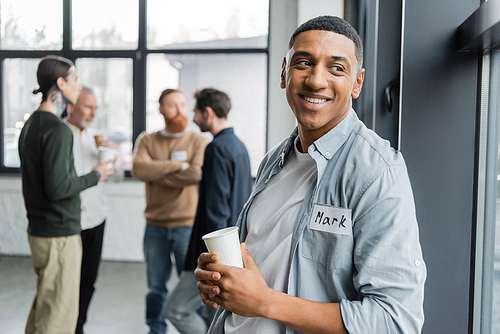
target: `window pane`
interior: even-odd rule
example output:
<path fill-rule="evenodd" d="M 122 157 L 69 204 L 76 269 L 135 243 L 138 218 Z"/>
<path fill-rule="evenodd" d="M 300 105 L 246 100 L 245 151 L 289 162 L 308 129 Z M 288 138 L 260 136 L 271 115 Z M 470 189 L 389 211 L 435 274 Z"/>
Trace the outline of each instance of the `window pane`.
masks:
<path fill-rule="evenodd" d="M 500 130 L 500 50 L 484 51 L 482 64 L 480 106 L 477 170 L 478 175 L 477 184 L 477 210 L 476 243 L 474 283 L 474 318 L 473 329 L 474 333 L 500 333 L 500 183 L 500 154 L 499 150 Z"/>
<path fill-rule="evenodd" d="M 0 44 L 2 50 L 58 50 L 62 49 L 62 0 L 46 0 L 42 1 L 22 0 L 0 0 L 1 39 Z"/>
<path fill-rule="evenodd" d="M 138 45 L 138 0 L 72 0 L 73 43 L 73 48 L 81 50 L 97 50 L 136 49 Z"/>
<path fill-rule="evenodd" d="M 158 98 L 162 90 L 168 88 L 180 88 L 184 93 L 187 99 L 189 127 L 196 131 L 200 130 L 192 121 L 194 114 L 194 100 L 193 95 L 196 90 L 208 87 L 213 87 L 227 93 L 232 100 L 232 108 L 228 116 L 229 123 L 233 126 L 237 135 L 245 144 L 249 152 L 252 166 L 252 171 L 255 176 L 259 164 L 265 152 L 266 139 L 267 69 L 267 54 L 210 54 L 206 55 L 174 54 L 148 55 L 147 82 L 147 113 L 146 117 L 147 131 L 152 132 L 164 128 L 164 121 L 158 110 Z"/>
<path fill-rule="evenodd" d="M 500 164 L 497 164 L 496 177 L 497 182 L 496 197 L 496 207 L 495 240 L 493 273 L 493 296 L 492 319 L 492 333 L 500 333 L 500 215 L 500 170 L 498 170 Z M 489 109 L 491 113 L 495 113 L 499 118 L 500 114 L 500 50 L 495 50 L 491 55 L 490 85 L 489 98 Z M 494 143 L 498 149 L 494 152 L 496 156 L 497 162 L 500 162 L 500 155 L 498 151 L 499 143 Z M 500 140 L 500 128 L 497 121 L 497 129 L 496 140 Z M 495 208 L 491 208 L 491 210 L 495 210 Z"/>
<path fill-rule="evenodd" d="M 104 138 L 109 140 L 114 148 L 116 148 L 117 158 L 122 164 L 126 170 L 130 170 L 131 166 L 132 142 L 132 125 L 133 91 L 132 85 L 133 61 L 130 59 L 121 59 L 113 58 L 109 59 L 93 58 L 79 58 L 76 62 L 77 71 L 81 85 L 92 89 L 97 97 L 98 107 L 96 116 L 91 126 L 96 129 L 101 130 L 104 135 Z"/>
<path fill-rule="evenodd" d="M 32 94 L 33 89 L 38 88 L 36 77 L 36 72 L 39 59 L 5 59 L 2 64 L 3 78 L 3 106 L 4 136 L 3 140 L 4 150 L 4 163 L 5 167 L 20 167 L 20 162 L 18 152 L 18 140 L 21 129 L 31 113 L 37 109 L 41 99 L 41 94 L 35 95 Z"/>
<path fill-rule="evenodd" d="M 180 1 L 148 0 L 147 4 L 148 26 L 148 49 L 168 48 L 173 49 L 210 48 L 267 48 L 269 0 L 240 1 L 228 0 L 214 0 L 210 1 L 202 0 Z"/>

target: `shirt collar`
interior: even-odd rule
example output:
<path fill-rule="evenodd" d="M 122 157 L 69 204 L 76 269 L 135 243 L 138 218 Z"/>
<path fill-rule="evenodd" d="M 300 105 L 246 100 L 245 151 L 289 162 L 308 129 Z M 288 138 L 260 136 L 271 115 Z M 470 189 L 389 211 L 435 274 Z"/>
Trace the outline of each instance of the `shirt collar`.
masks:
<path fill-rule="evenodd" d="M 344 119 L 327 133 L 318 139 L 308 148 L 308 152 L 314 159 L 317 155 L 312 153 L 317 150 L 323 158 L 327 160 L 330 160 L 338 150 L 345 142 L 348 138 L 354 127 L 354 125 L 358 118 L 352 107 Z M 280 167 L 283 166 L 285 158 L 293 147 L 295 139 L 298 135 L 298 128 L 296 127 L 285 143 L 280 154 Z"/>
<path fill-rule="evenodd" d="M 295 128 L 291 134 L 288 138 L 280 153 L 279 167 L 282 168 L 284 164 L 285 159 L 288 153 L 293 149 L 293 144 L 294 146 L 295 139 L 298 135 L 298 127 L 295 127 Z"/>
<path fill-rule="evenodd" d="M 183 132 L 175 133 L 171 132 L 164 129 L 160 130 L 159 133 L 161 136 L 166 137 L 171 137 L 169 138 L 176 137 L 180 137 L 184 135 L 186 133 L 187 129 L 186 127 L 186 130 L 182 131 Z"/>
<path fill-rule="evenodd" d="M 354 125 L 353 121 L 358 119 L 355 111 L 351 108 L 349 112 L 344 119 L 327 133 L 323 136 L 316 140 L 308 149 L 309 153 L 311 153 L 311 150 L 317 150 L 325 159 L 330 160 L 338 150 L 345 142 L 348 138 L 352 130 Z"/>
<path fill-rule="evenodd" d="M 79 130 L 81 129 L 68 122 L 67 118 L 66 118 L 63 120 L 66 125 L 75 133 L 81 133 L 87 130 L 87 128 L 82 129 L 84 130 Z"/>
<path fill-rule="evenodd" d="M 225 128 L 217 133 L 214 137 L 214 138 L 220 136 L 218 135 L 227 134 L 234 134 L 234 130 L 233 127 L 227 127 L 229 128 Z"/>

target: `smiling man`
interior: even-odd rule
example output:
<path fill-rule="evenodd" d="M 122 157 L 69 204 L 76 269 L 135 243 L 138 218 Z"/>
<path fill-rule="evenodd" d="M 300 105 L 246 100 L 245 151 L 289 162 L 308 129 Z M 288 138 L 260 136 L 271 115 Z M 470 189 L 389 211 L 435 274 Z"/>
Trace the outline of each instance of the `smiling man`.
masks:
<path fill-rule="evenodd" d="M 359 96 L 364 78 L 362 66 L 362 43 L 356 31 L 345 21 L 337 17 L 321 16 L 304 23 L 292 35 L 287 54 L 283 61 L 281 81 L 289 105 L 297 120 L 298 126 L 290 137 L 270 151 L 261 163 L 253 191 L 238 220 L 245 269 L 226 266 L 217 262 L 217 255 L 204 253 L 199 258 L 195 274 L 202 299 L 207 306 L 219 309 L 208 333 L 420 333 L 423 323 L 423 295 L 426 272 L 420 245 L 413 196 L 403 156 L 361 122 L 352 108 L 352 99 Z"/>

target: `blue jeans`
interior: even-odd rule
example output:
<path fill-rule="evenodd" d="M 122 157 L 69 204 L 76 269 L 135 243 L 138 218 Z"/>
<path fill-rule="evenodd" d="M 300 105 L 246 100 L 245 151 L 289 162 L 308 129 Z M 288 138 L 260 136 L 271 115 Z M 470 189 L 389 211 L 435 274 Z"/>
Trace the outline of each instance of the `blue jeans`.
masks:
<path fill-rule="evenodd" d="M 182 271 L 178 283 L 172 292 L 165 308 L 165 316 L 176 328 L 182 334 L 206 334 L 209 326 L 217 310 L 206 307 L 203 303 L 199 294 L 195 277 L 193 271 Z M 200 307 L 202 308 L 199 314 Z"/>
<path fill-rule="evenodd" d="M 148 293 L 146 297 L 146 321 L 150 329 L 150 334 L 165 334 L 167 330 L 167 324 L 164 318 L 163 309 L 168 293 L 167 282 L 170 277 L 172 267 L 171 254 L 173 252 L 175 259 L 176 268 L 179 275 L 183 269 L 186 255 L 188 250 L 192 227 L 178 227 L 170 228 L 154 226 L 146 224 L 144 239 L 144 253 L 146 266 L 148 286 Z"/>

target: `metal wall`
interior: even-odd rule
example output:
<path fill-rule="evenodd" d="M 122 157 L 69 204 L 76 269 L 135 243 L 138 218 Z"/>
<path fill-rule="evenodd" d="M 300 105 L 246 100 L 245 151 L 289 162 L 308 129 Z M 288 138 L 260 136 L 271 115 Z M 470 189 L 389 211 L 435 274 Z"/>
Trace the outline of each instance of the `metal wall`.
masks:
<path fill-rule="evenodd" d="M 403 8 L 402 103 L 401 149 L 406 160 L 414 192 L 420 229 L 420 238 L 428 271 L 424 305 L 426 318 L 423 333 L 469 333 L 470 308 L 472 236 L 474 217 L 474 173 L 479 54 L 475 53 L 461 53 L 457 52 L 456 37 L 457 27 L 480 6 L 479 0 L 420 0 L 416 1 L 406 1 Z"/>
<path fill-rule="evenodd" d="M 364 41 L 366 74 L 362 95 L 355 104 L 358 113 L 365 123 L 383 137 L 391 141 L 392 146 L 401 150 L 406 160 L 414 193 L 420 230 L 420 239 L 428 271 L 425 294 L 424 308 L 426 320 L 422 331 L 429 334 L 442 333 L 447 334 L 472 333 L 473 269 L 475 209 L 475 163 L 480 53 L 458 53 L 456 30 L 480 5 L 480 0 L 351 0 L 347 9 L 354 8 L 359 14 L 355 23 Z M 394 79 L 400 78 L 401 89 L 396 86 L 389 92 L 393 103 L 392 112 L 388 113 L 385 98 L 385 88 Z M 351 11 L 347 18 L 356 18 Z"/>

